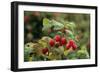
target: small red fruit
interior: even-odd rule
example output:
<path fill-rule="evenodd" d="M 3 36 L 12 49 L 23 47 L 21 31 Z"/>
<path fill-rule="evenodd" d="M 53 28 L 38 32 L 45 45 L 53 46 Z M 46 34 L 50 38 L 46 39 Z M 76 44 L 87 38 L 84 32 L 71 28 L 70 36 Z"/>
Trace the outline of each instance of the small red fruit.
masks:
<path fill-rule="evenodd" d="M 42 53 L 45 54 L 49 51 L 48 48 L 44 48 L 43 50 L 42 48 Z"/>
<path fill-rule="evenodd" d="M 75 44 L 72 45 L 73 50 L 75 50 L 77 47 L 77 45 Z"/>
<path fill-rule="evenodd" d="M 27 23 L 30 19 L 30 17 L 28 16 L 24 16 L 24 22 Z"/>
<path fill-rule="evenodd" d="M 61 40 L 61 39 L 60 35 L 57 35 L 53 38 L 57 41 L 55 42 L 60 42 Z"/>
<path fill-rule="evenodd" d="M 71 45 L 75 44 L 74 40 L 70 40 L 69 43 Z"/>
<path fill-rule="evenodd" d="M 53 47 L 55 45 L 55 41 L 52 39 L 51 40 L 50 38 L 49 45 Z"/>
<path fill-rule="evenodd" d="M 67 43 L 66 40 L 67 39 L 63 37 L 61 40 L 61 44 L 64 45 Z"/>
<path fill-rule="evenodd" d="M 72 48 L 71 47 L 71 45 L 70 44 L 66 44 L 66 49 Z"/>
<path fill-rule="evenodd" d="M 68 44 L 66 46 L 67 49 L 72 48 L 74 51 L 77 47 L 77 46 L 74 40 L 69 40 Z"/>

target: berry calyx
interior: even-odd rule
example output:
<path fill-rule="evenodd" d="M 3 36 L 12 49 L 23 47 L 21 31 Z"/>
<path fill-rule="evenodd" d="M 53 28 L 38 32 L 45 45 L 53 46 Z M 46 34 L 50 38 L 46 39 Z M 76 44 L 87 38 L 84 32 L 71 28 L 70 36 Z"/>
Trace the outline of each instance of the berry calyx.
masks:
<path fill-rule="evenodd" d="M 55 48 L 56 46 L 57 48 L 60 46 L 60 42 L 56 42 L 55 44 Z"/>

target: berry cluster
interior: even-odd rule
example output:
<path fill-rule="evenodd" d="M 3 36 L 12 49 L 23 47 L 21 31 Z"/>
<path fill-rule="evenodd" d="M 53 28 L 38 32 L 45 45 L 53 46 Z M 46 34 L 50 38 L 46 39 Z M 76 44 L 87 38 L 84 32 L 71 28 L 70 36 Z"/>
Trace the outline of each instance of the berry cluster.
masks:
<path fill-rule="evenodd" d="M 59 48 L 59 46 L 61 46 L 65 47 L 65 50 L 68 50 L 72 48 L 74 50 L 78 49 L 77 48 L 77 46 L 74 40 L 69 40 L 67 44 L 67 41 L 65 37 L 61 37 L 60 35 L 56 35 L 54 38 L 49 40 L 49 43 L 50 47 L 55 47 Z M 42 51 L 43 54 L 47 54 L 45 53 L 49 52 L 48 48 L 44 48 Z"/>

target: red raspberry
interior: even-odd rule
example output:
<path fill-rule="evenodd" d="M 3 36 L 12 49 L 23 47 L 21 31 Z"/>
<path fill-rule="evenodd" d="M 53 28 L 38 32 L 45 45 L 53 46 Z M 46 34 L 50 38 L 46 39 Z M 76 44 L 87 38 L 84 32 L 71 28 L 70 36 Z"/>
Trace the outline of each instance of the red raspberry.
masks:
<path fill-rule="evenodd" d="M 48 48 L 44 48 L 43 50 L 42 48 L 42 53 L 45 54 L 49 51 Z"/>
<path fill-rule="evenodd" d="M 61 40 L 61 39 L 60 35 L 57 35 L 53 38 L 57 41 L 55 42 L 60 42 Z"/>
<path fill-rule="evenodd" d="M 71 47 L 71 45 L 70 44 L 66 44 L 66 49 L 72 48 Z"/>
<path fill-rule="evenodd" d="M 77 45 L 75 44 L 72 45 L 73 50 L 75 50 L 77 47 Z"/>
<path fill-rule="evenodd" d="M 64 45 L 67 43 L 66 40 L 67 39 L 63 37 L 61 40 L 61 44 Z"/>
<path fill-rule="evenodd" d="M 74 40 L 70 40 L 69 43 L 71 45 L 75 44 Z"/>
<path fill-rule="evenodd" d="M 53 47 L 55 45 L 55 41 L 52 39 L 51 40 L 50 38 L 49 45 Z"/>

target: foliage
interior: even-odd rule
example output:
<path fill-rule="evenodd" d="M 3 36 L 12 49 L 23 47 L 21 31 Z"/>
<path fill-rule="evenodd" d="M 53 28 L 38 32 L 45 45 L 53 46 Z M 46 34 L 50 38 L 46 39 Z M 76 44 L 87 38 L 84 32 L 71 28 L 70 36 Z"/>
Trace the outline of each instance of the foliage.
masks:
<path fill-rule="evenodd" d="M 42 61 L 59 60 L 67 60 L 84 59 L 89 59 L 90 57 L 90 24 L 90 15 L 88 14 L 69 13 L 65 13 L 47 12 L 39 12 L 29 11 L 25 11 L 24 18 L 24 60 L 25 62 L 32 61 Z"/>

